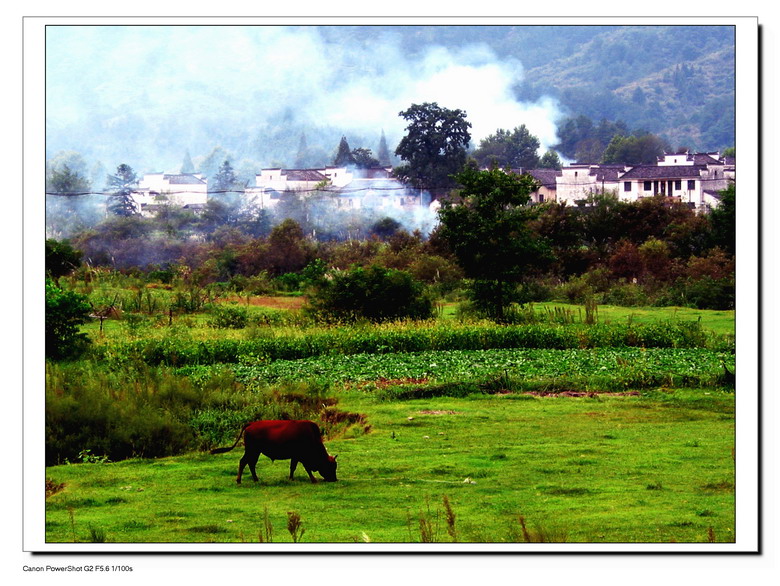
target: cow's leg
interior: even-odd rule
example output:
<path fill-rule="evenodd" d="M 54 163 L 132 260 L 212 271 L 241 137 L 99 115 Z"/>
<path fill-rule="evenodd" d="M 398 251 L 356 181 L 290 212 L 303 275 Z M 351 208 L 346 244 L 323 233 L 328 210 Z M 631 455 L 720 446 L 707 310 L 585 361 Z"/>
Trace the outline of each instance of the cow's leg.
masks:
<path fill-rule="evenodd" d="M 242 475 L 244 468 L 248 462 L 248 452 L 245 452 L 241 459 L 240 458 L 238 473 L 236 481 L 239 485 L 241 482 Z"/>
<path fill-rule="evenodd" d="M 309 467 L 304 464 L 304 467 L 309 476 L 310 479 L 312 483 L 317 483 L 317 481 Z"/>
<path fill-rule="evenodd" d="M 296 470 L 298 462 L 295 458 L 291 458 L 290 469 L 289 479 L 293 481 L 293 475 L 295 470 Z"/>
<path fill-rule="evenodd" d="M 249 454 L 248 459 L 248 465 L 254 481 L 258 483 L 258 477 L 256 473 L 256 465 L 260 455 L 260 451 L 254 452 L 254 451 Z"/>

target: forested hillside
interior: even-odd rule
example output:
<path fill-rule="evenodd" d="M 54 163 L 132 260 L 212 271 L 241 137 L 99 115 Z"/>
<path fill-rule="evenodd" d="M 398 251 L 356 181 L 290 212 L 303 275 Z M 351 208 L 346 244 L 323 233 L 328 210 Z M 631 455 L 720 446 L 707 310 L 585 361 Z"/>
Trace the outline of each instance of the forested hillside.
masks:
<path fill-rule="evenodd" d="M 640 129 L 660 135 L 675 147 L 683 146 L 700 151 L 718 150 L 734 145 L 734 108 L 735 40 L 733 27 L 699 26 L 460 26 L 456 27 L 393 27 L 390 33 L 385 29 L 323 29 L 325 35 L 353 36 L 369 44 L 374 36 L 391 34 L 400 37 L 405 50 L 414 53 L 431 44 L 454 48 L 476 43 L 485 43 L 493 49 L 498 57 L 516 59 L 523 70 L 523 81 L 516 89 L 517 98 L 532 101 L 548 95 L 558 100 L 565 115 L 572 118 L 583 115 L 598 123 L 603 119 L 613 122 L 621 120 L 631 129 Z"/>

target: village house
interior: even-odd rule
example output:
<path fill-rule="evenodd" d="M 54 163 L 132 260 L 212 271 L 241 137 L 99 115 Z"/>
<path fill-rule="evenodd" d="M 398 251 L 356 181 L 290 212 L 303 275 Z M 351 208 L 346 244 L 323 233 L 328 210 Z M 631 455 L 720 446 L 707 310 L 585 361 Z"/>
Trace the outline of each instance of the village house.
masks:
<path fill-rule="evenodd" d="M 554 188 L 550 180 L 550 174 L 535 170 L 527 171 L 543 184 L 545 201 L 553 200 L 571 205 L 599 193 L 615 193 L 621 200 L 636 201 L 641 198 L 663 195 L 688 204 L 693 209 L 700 212 L 707 211 L 719 205 L 719 192 L 728 187 L 736 178 L 734 161 L 721 157 L 719 153 L 694 153 L 682 152 L 660 156 L 656 165 L 596 165 L 576 164 L 565 166 L 556 174 Z M 537 198 L 543 193 L 541 187 Z"/>
<path fill-rule="evenodd" d="M 630 167 L 622 165 L 592 165 L 576 164 L 563 167 L 556 177 L 556 201 L 572 204 L 596 194 L 616 191 L 618 186 L 618 177 Z"/>
<path fill-rule="evenodd" d="M 641 198 L 663 195 L 685 203 L 698 212 L 706 212 L 719 204 L 719 193 L 736 180 L 735 162 L 716 153 L 696 153 L 682 152 L 662 155 L 655 165 L 618 165 L 574 164 L 565 166 L 560 170 L 550 169 L 512 170 L 516 173 L 528 173 L 538 181 L 540 187 L 530 195 L 532 203 L 559 202 L 574 205 L 596 194 L 613 193 L 624 201 L 636 201 Z M 293 194 L 315 198 L 320 202 L 339 210 L 371 209 L 380 212 L 398 210 L 414 211 L 422 208 L 435 212 L 440 205 L 425 192 L 406 186 L 393 177 L 391 166 L 362 169 L 332 166 L 315 169 L 263 169 L 255 178 L 256 186 L 246 188 L 245 194 L 264 209 L 273 209 L 286 196 Z M 144 175 L 134 193 L 134 198 L 141 214 L 150 215 L 163 205 L 176 205 L 197 211 L 203 208 L 208 200 L 208 180 L 201 174 L 176 174 L 154 173 Z"/>
<path fill-rule="evenodd" d="M 256 177 L 256 187 L 248 188 L 246 194 L 256 196 L 259 204 L 264 208 L 273 208 L 287 192 L 315 196 L 321 201 L 343 210 L 355 210 L 363 208 L 382 209 L 408 209 L 430 203 L 425 194 L 407 187 L 393 177 L 391 167 L 381 167 L 366 169 L 342 167 L 327 167 L 318 169 L 264 169 Z"/>
<path fill-rule="evenodd" d="M 540 185 L 538 189 L 531 194 L 531 201 L 535 203 L 540 203 L 556 201 L 557 185 L 557 178 L 560 173 L 557 169 L 535 169 L 527 171 Z"/>
<path fill-rule="evenodd" d="M 174 205 L 198 211 L 206 205 L 208 198 L 208 188 L 206 178 L 201 174 L 181 174 L 151 173 L 143 176 L 133 194 L 135 202 L 142 215 L 150 215 L 162 206 L 167 205 Z"/>

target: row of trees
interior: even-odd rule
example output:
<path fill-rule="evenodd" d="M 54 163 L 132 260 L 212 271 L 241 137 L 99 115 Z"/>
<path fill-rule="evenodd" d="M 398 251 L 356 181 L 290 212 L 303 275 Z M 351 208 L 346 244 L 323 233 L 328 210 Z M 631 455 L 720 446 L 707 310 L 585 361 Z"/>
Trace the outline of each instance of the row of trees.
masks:
<path fill-rule="evenodd" d="M 697 215 L 686 206 L 659 196 L 628 203 L 610 195 L 595 196 L 578 208 L 552 202 L 528 206 L 528 192 L 533 186 L 529 177 L 507 174 L 497 169 L 482 171 L 469 167 L 457 176 L 459 204 L 446 203 L 440 214 L 441 223 L 427 239 L 420 233 L 409 233 L 389 217 L 375 222 L 371 233 L 360 239 L 317 241 L 308 236 L 297 222 L 289 218 L 272 228 L 267 236 L 254 237 L 234 230 L 217 230 L 209 240 L 194 240 L 182 233 L 163 230 L 153 219 L 117 218 L 78 236 L 70 242 L 91 265 L 106 265 L 119 270 L 183 267 L 192 283 L 235 282 L 264 275 L 270 278 L 299 274 L 316 261 L 325 267 L 344 270 L 354 265 L 369 267 L 373 265 L 406 271 L 422 282 L 457 287 L 465 275 L 472 283 L 483 313 L 501 320 L 503 308 L 514 301 L 523 302 L 549 294 L 549 289 L 586 278 L 593 289 L 605 292 L 618 283 L 633 284 L 655 293 L 681 279 L 733 279 L 735 189 L 723 192 L 721 206 L 708 215 Z M 50 273 L 55 279 L 77 265 L 72 257 L 61 255 L 63 268 Z"/>
<path fill-rule="evenodd" d="M 551 204 L 528 206 L 536 184 L 530 175 L 518 175 L 496 166 L 498 155 L 524 156 L 522 149 L 501 151 L 497 146 L 513 147 L 526 142 L 532 152 L 533 139 L 524 127 L 496 134 L 493 141 L 483 141 L 479 150 L 492 162 L 491 168 L 483 171 L 468 157 L 469 125 L 464 111 L 444 109 L 435 103 L 423 103 L 399 113 L 409 124 L 395 154 L 405 162 L 394 170 L 396 175 L 408 184 L 441 197 L 440 224 L 427 241 L 420 234 L 410 235 L 385 220 L 379 222 L 373 239 L 363 242 L 319 243 L 307 237 L 299 223 L 289 218 L 266 234 L 248 234 L 230 227 L 229 217 L 212 233 L 221 235 L 207 243 L 176 237 L 172 230 L 143 230 L 145 221 L 106 222 L 99 230 L 81 234 L 74 243 L 92 259 L 116 266 L 185 264 L 200 281 L 223 280 L 267 274 L 279 276 L 299 272 L 316 260 L 326 266 L 341 268 L 379 264 L 388 268 L 414 271 L 422 280 L 441 281 L 442 272 L 456 280 L 465 275 L 473 304 L 479 313 L 503 322 L 507 306 L 539 297 L 540 282 L 583 280 L 592 291 L 614 280 L 652 288 L 660 283 L 668 285 L 697 276 L 721 281 L 728 294 L 718 296 L 717 305 L 729 305 L 728 287 L 733 291 L 734 187 L 722 194 L 722 205 L 709 216 L 696 215 L 686 206 L 660 197 L 625 203 L 607 194 L 596 195 L 579 207 Z M 226 199 L 236 186 L 236 179 L 227 160 L 213 179 L 220 195 L 197 221 L 204 222 L 221 204 L 226 211 L 234 208 Z M 117 203 L 128 198 L 136 175 L 123 164 L 112 179 Z M 354 155 L 344 140 L 341 156 Z M 126 208 L 117 206 L 115 213 L 122 216 Z"/>

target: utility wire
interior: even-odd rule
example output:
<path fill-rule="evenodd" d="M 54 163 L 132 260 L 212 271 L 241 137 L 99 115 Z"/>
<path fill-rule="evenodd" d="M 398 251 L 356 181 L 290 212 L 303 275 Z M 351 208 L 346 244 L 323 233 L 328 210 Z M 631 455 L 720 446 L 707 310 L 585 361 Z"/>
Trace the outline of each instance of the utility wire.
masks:
<path fill-rule="evenodd" d="M 322 193 L 339 195 L 372 191 L 379 191 L 396 192 L 400 191 L 411 192 L 420 192 L 419 188 L 403 187 L 373 187 L 351 188 L 336 188 L 331 186 L 322 188 L 300 189 L 288 189 L 278 190 L 266 187 L 247 188 L 246 190 L 216 190 L 208 191 L 206 195 L 223 194 L 245 194 L 249 192 L 264 190 L 264 192 L 274 191 L 280 193 Z M 69 197 L 74 197 L 90 195 L 97 195 L 109 197 L 115 197 L 121 195 L 113 192 L 89 191 L 64 192 L 46 191 L 45 195 Z M 672 181 L 684 181 L 693 180 L 701 183 L 728 182 L 735 181 L 729 178 L 698 178 L 692 179 L 684 178 L 682 179 L 652 179 L 648 180 L 640 179 L 636 181 L 637 183 L 646 181 L 664 183 Z M 556 182 L 556 187 L 561 186 L 597 187 L 605 181 L 597 181 L 593 182 Z M 168 191 L 162 193 L 155 192 L 156 195 L 176 195 L 200 193 L 188 190 Z M 424 191 L 444 189 L 434 187 Z M 141 194 L 141 191 L 133 191 L 132 194 Z M 616 183 L 622 183 L 619 179 Z M 543 183 L 540 187 L 546 187 Z"/>

